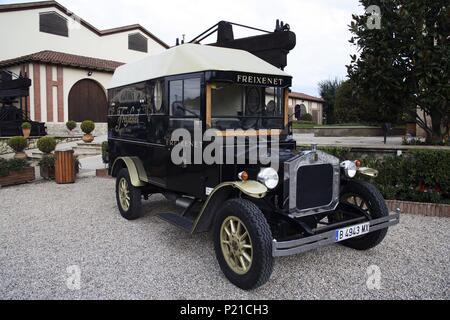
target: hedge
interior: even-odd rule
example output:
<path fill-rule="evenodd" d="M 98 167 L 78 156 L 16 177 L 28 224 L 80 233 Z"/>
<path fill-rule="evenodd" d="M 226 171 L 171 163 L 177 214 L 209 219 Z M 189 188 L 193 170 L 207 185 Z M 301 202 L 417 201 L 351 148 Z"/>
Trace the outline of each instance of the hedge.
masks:
<path fill-rule="evenodd" d="M 450 150 L 413 150 L 399 157 L 393 156 L 386 156 L 382 159 L 371 156 L 367 156 L 362 159 L 363 165 L 373 168 L 379 171 L 378 177 L 374 178 L 359 175 L 360 179 L 368 180 L 376 185 L 386 199 L 391 200 L 397 200 L 432 203 L 441 203 L 450 204 Z M 319 148 L 338 157 L 342 160 L 353 160 L 350 149 L 337 147 Z"/>

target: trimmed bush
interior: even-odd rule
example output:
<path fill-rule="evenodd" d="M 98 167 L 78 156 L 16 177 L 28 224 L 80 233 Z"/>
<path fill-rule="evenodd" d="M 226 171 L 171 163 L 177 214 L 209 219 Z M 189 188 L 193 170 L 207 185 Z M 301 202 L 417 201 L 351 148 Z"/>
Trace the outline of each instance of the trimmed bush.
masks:
<path fill-rule="evenodd" d="M 8 144 L 8 146 L 16 152 L 16 153 L 21 152 L 22 152 L 27 148 L 28 144 L 27 139 L 21 136 L 17 136 L 9 139 Z"/>
<path fill-rule="evenodd" d="M 86 121 L 83 121 L 80 127 L 82 131 L 86 134 L 91 134 L 95 129 L 95 123 L 93 121 L 89 120 L 84 120 Z"/>
<path fill-rule="evenodd" d="M 67 129 L 70 131 L 74 130 L 77 126 L 77 123 L 74 121 L 68 121 L 66 124 Z"/>
<path fill-rule="evenodd" d="M 54 137 L 43 137 L 38 140 L 37 145 L 38 149 L 45 154 L 49 154 L 55 150 L 57 143 Z"/>
<path fill-rule="evenodd" d="M 299 120 L 302 121 L 312 122 L 313 120 L 313 116 L 311 114 L 307 113 L 302 115 L 301 116 Z"/>
<path fill-rule="evenodd" d="M 109 162 L 108 145 L 108 141 L 104 141 L 102 144 L 102 159 L 103 163 L 107 164 Z"/>
<path fill-rule="evenodd" d="M 55 167 L 55 157 L 52 155 L 46 155 L 42 157 L 38 163 L 40 167 L 41 167 L 48 170 L 53 170 Z"/>
<path fill-rule="evenodd" d="M 377 178 L 372 178 L 362 175 L 358 175 L 358 179 L 366 180 L 374 184 L 380 191 L 387 200 L 396 200 L 431 203 L 443 203 L 450 204 L 450 150 L 413 150 L 399 157 L 393 156 L 386 156 L 382 159 L 371 156 L 362 158 L 362 165 L 378 170 L 379 174 Z M 356 159 L 347 148 L 333 147 L 321 148 L 322 151 L 338 156 L 341 160 Z"/>
<path fill-rule="evenodd" d="M 31 129 L 32 127 L 32 126 L 29 122 L 25 122 L 21 125 L 22 129 Z"/>

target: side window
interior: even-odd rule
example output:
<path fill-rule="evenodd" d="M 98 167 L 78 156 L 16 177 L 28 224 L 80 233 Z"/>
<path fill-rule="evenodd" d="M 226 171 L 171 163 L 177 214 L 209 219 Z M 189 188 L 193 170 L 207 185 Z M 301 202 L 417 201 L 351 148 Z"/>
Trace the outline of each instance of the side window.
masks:
<path fill-rule="evenodd" d="M 183 98 L 184 102 L 184 107 L 197 115 L 200 115 L 200 103 L 201 87 L 201 83 L 199 78 L 195 79 L 184 80 L 184 94 Z M 190 115 L 189 113 L 188 116 L 193 116 L 192 112 Z"/>
<path fill-rule="evenodd" d="M 181 117 L 194 118 L 200 116 L 200 108 L 201 86 L 201 82 L 200 78 L 195 78 L 197 79 L 192 79 L 171 81 L 169 84 L 170 96 L 170 115 L 174 117 Z"/>
<path fill-rule="evenodd" d="M 154 111 L 157 115 L 158 114 L 164 113 L 163 100 L 163 86 L 164 86 L 162 81 L 157 81 L 154 83 L 153 90 L 153 99 Z"/>
<path fill-rule="evenodd" d="M 185 113 L 183 109 L 183 82 L 184 81 L 181 80 L 177 81 L 171 81 L 169 86 L 170 94 L 170 115 L 177 117 L 183 117 Z"/>
<path fill-rule="evenodd" d="M 67 19 L 60 15 L 55 12 L 47 12 L 39 14 L 39 28 L 40 32 L 42 32 L 61 36 L 68 37 L 68 24 Z"/>

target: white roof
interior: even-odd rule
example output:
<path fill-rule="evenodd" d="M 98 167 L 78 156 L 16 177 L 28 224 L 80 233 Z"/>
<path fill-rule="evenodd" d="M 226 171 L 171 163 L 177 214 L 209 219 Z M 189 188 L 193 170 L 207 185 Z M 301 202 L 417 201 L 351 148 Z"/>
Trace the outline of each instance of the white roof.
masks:
<path fill-rule="evenodd" d="M 160 54 L 150 56 L 138 61 L 126 64 L 117 68 L 109 85 L 110 89 L 157 78 L 174 75 L 206 71 L 235 71 L 248 73 L 263 74 L 279 76 L 289 76 L 288 74 L 265 61 L 246 51 L 196 44 L 183 44 L 167 50 Z"/>

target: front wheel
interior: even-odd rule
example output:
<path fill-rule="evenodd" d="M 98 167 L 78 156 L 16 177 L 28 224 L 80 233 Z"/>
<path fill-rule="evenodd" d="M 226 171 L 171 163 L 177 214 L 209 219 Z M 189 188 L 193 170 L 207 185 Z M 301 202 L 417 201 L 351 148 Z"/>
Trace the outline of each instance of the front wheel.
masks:
<path fill-rule="evenodd" d="M 259 208 L 253 203 L 247 200 L 239 199 L 227 200 L 215 219 L 213 233 L 215 250 L 217 259 L 222 271 L 229 281 L 238 287 L 245 290 L 251 290 L 261 286 L 269 280 L 273 269 L 272 244 L 272 237 L 270 229 L 265 217 Z"/>
<path fill-rule="evenodd" d="M 360 212 L 361 216 L 365 216 L 372 220 L 388 216 L 389 212 L 383 197 L 376 187 L 369 183 L 362 181 L 353 180 L 347 182 L 342 189 L 340 199 L 340 203 L 345 206 L 351 208 L 353 212 Z M 347 240 L 341 243 L 345 246 L 358 250 L 367 250 L 376 246 L 382 242 L 386 236 L 388 228 L 375 231 L 366 235 Z M 338 222 L 344 220 L 343 213 L 339 211 L 329 217 L 332 222 Z"/>
<path fill-rule="evenodd" d="M 119 171 L 117 176 L 116 183 L 116 197 L 117 203 L 120 213 L 122 217 L 128 220 L 134 220 L 138 219 L 141 215 L 142 209 L 142 197 L 141 190 L 133 186 L 129 174 L 128 169 L 124 168 Z"/>

